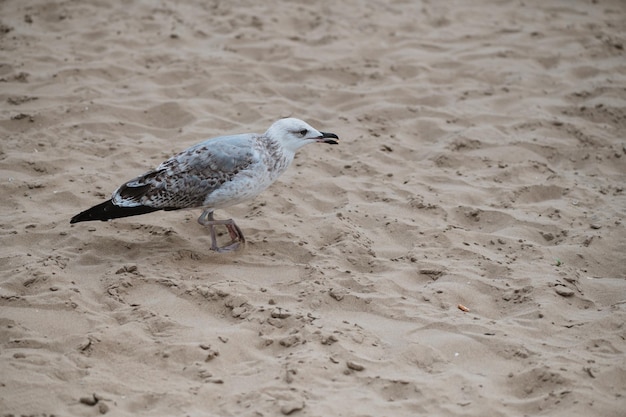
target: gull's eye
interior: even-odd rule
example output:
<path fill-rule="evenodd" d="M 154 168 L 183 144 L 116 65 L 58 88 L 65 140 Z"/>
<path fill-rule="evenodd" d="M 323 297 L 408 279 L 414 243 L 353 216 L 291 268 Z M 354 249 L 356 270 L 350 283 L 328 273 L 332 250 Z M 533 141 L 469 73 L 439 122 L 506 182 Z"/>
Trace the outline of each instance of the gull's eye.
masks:
<path fill-rule="evenodd" d="M 305 135 L 309 132 L 308 131 L 307 129 L 301 129 L 303 130 L 299 131 L 299 133 L 302 137 L 307 136 Z"/>

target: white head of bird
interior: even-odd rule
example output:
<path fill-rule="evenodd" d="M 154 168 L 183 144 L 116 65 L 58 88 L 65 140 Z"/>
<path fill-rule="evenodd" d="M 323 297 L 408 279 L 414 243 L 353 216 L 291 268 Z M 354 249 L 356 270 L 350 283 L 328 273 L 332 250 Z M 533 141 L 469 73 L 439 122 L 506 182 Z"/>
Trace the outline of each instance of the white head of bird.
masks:
<path fill-rule="evenodd" d="M 285 150 L 295 153 L 300 148 L 310 143 L 319 142 L 334 144 L 338 144 L 338 136 L 332 133 L 320 132 L 305 122 L 295 118 L 285 118 L 277 121 L 272 124 L 264 135 L 279 142 Z"/>

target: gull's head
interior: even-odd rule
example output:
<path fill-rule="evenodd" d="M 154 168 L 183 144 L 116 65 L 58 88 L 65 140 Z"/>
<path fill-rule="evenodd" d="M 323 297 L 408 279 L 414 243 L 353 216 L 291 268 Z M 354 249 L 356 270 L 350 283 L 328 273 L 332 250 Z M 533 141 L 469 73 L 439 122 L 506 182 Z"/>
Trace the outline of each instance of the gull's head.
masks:
<path fill-rule="evenodd" d="M 294 152 L 300 148 L 310 143 L 319 142 L 331 144 L 338 144 L 338 137 L 335 133 L 322 132 L 315 129 L 305 122 L 301 120 L 293 118 L 285 118 L 279 120 L 272 124 L 264 135 L 281 143 L 284 148 Z"/>

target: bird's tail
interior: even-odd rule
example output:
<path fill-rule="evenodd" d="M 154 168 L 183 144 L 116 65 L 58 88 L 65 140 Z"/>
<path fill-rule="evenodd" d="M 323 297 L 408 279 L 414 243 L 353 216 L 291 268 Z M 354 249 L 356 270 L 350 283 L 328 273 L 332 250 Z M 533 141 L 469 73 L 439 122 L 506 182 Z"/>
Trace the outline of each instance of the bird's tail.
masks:
<path fill-rule="evenodd" d="M 70 221 L 71 224 L 86 221 L 94 221 L 99 220 L 104 221 L 116 218 L 119 218 L 154 212 L 162 209 L 145 206 L 123 207 L 113 204 L 111 200 L 107 200 L 107 201 L 82 212 L 73 217 Z"/>

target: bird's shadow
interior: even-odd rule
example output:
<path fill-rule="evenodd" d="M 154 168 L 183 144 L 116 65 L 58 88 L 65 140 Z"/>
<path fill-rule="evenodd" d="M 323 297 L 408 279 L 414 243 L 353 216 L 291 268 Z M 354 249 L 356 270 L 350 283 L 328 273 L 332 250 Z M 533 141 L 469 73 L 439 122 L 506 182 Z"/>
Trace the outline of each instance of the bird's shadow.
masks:
<path fill-rule="evenodd" d="M 211 250 L 210 236 L 203 227 L 196 225 L 192 228 L 184 224 L 171 227 L 143 223 L 116 221 L 99 223 L 87 226 L 77 225 L 71 227 L 75 229 L 84 228 L 76 233 L 79 242 L 78 253 L 84 263 L 97 263 L 107 258 L 129 261 L 139 261 L 157 257 L 161 261 L 168 259 L 175 261 L 183 259 L 190 259 L 200 261 L 214 261 L 228 257 L 229 253 L 217 253 Z M 228 240 L 228 233 L 224 230 L 221 234 L 221 239 Z M 242 250 L 231 252 L 236 254 Z"/>

